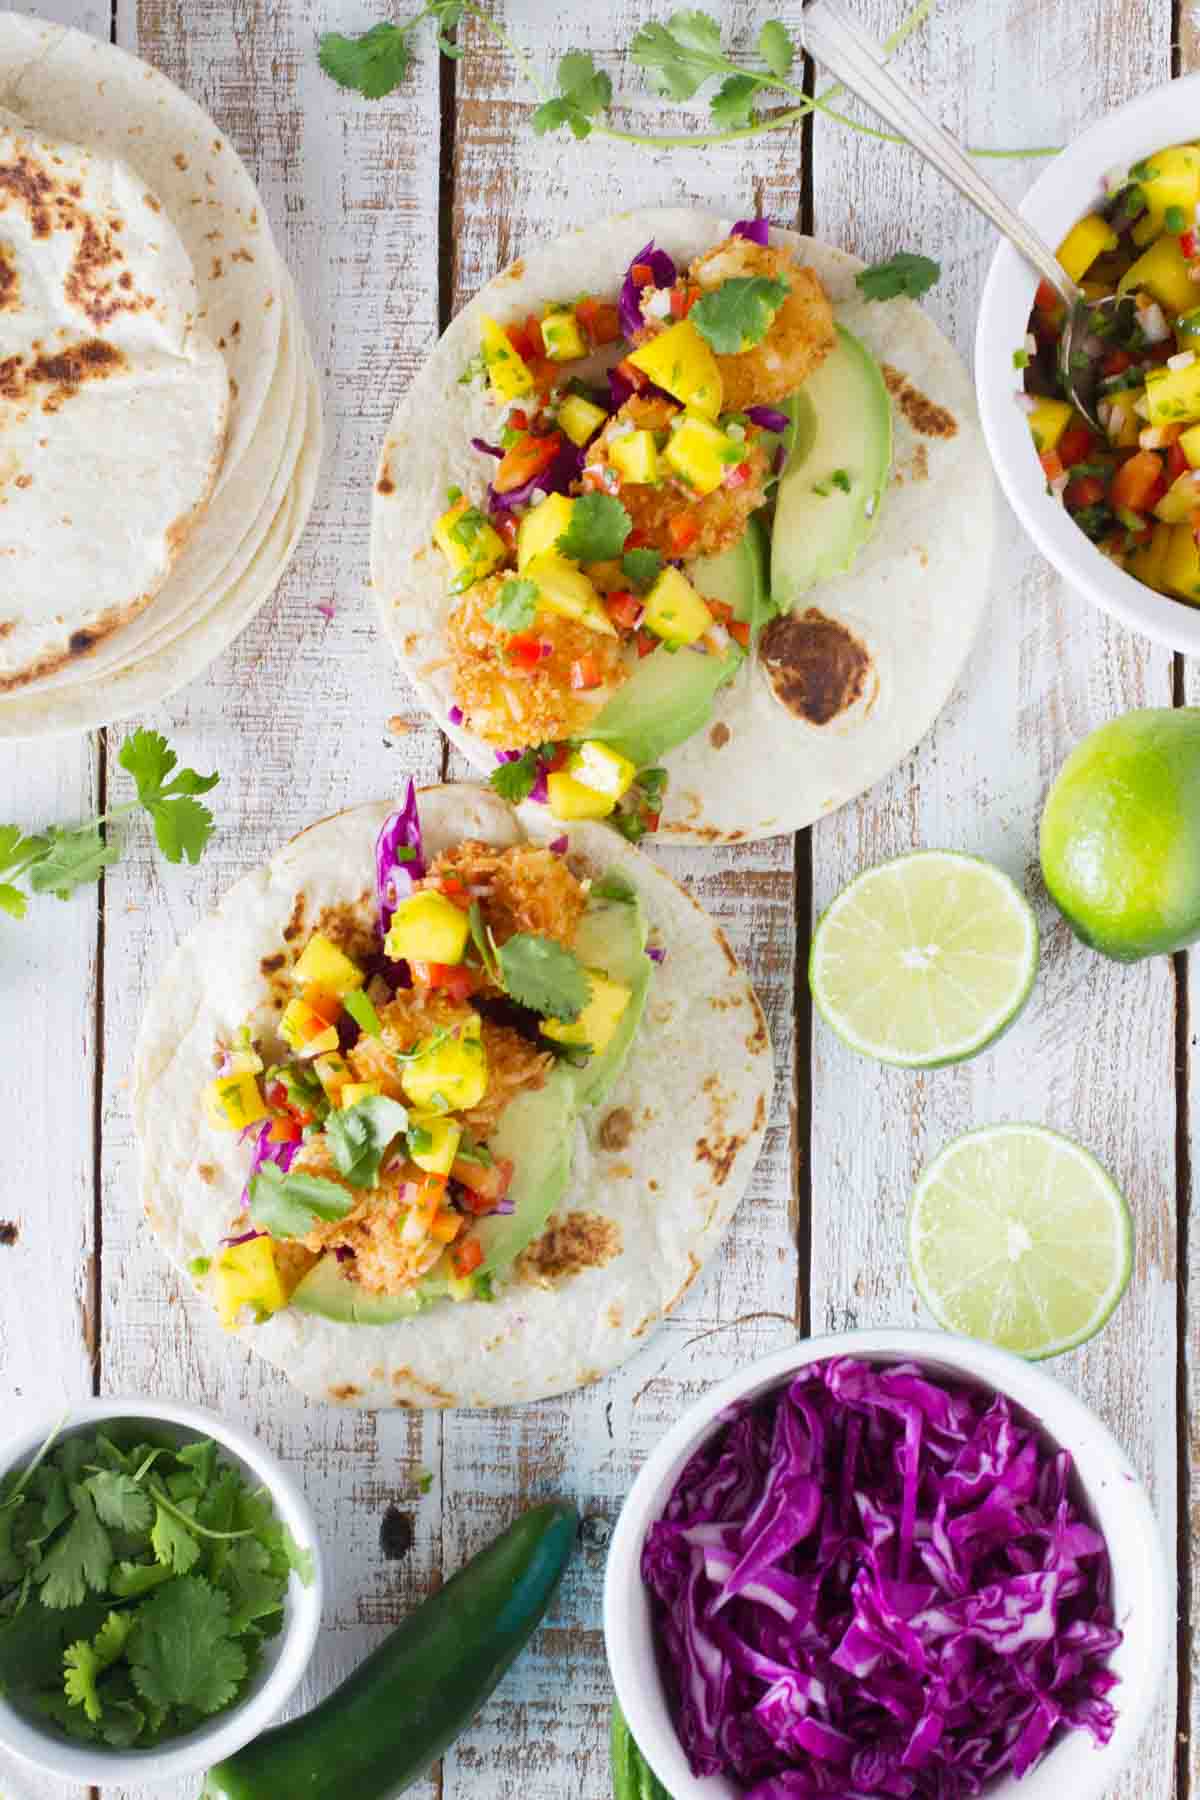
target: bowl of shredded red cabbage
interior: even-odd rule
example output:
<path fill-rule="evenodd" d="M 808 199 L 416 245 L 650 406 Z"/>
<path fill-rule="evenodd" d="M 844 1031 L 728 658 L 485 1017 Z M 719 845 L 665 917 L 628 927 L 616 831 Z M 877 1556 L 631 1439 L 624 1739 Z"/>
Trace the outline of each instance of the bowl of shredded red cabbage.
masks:
<path fill-rule="evenodd" d="M 658 1696 L 692 1780 L 680 1786 L 677 1767 L 656 1769 L 675 1797 L 742 1795 L 751 1800 L 966 1800 L 968 1796 L 1038 1792 L 1066 1743 L 1108 1769 L 1097 1788 L 1055 1775 L 1058 1791 L 1078 1800 L 1104 1787 L 1130 1674 L 1118 1666 L 1128 1623 L 1115 1591 L 1114 1554 L 1073 1456 L 1020 1402 L 974 1375 L 928 1361 L 836 1354 L 805 1360 L 799 1345 L 793 1371 L 718 1408 L 659 1487 L 658 1503 L 636 1523 L 641 1545 L 629 1548 L 658 1676 Z M 627 1700 L 613 1650 L 614 1570 L 610 1562 L 605 1622 L 620 1700 Z M 1145 1500 L 1130 1471 L 1112 1467 L 1113 1478 Z M 963 1348 L 1003 1355 L 964 1340 L 947 1340 L 951 1359 Z M 1037 1384 L 1057 1387 L 1045 1373 L 1016 1365 Z M 636 1736 L 645 1696 L 629 1718 Z M 1140 1684 L 1132 1704 L 1146 1711 Z"/>

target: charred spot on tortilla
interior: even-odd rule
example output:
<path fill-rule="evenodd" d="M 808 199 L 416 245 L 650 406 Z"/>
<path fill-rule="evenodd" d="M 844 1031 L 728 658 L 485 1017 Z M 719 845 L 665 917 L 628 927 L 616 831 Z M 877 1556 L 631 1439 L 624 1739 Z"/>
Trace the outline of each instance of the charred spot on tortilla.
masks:
<path fill-rule="evenodd" d="M 864 645 L 843 624 L 810 607 L 802 614 L 783 615 L 770 623 L 761 640 L 761 656 L 776 695 L 789 712 L 813 725 L 826 725 L 864 697 L 873 661 Z"/>
<path fill-rule="evenodd" d="M 430 1403 L 439 1408 L 449 1408 L 458 1404 L 456 1396 L 434 1383 L 429 1383 L 417 1378 L 410 1368 L 404 1367 L 393 1371 L 391 1378 L 392 1387 L 397 1388 L 407 1385 L 428 1396 Z M 402 1407 L 413 1403 L 405 1398 L 397 1398 L 396 1404 Z"/>
<path fill-rule="evenodd" d="M 97 640 L 95 634 L 86 630 L 77 630 L 70 635 L 69 642 L 69 650 L 72 655 L 79 656 L 86 654 L 94 647 Z"/>
<path fill-rule="evenodd" d="M 729 741 L 731 734 L 729 727 L 723 722 L 719 721 L 712 726 L 709 735 L 710 744 L 716 749 L 723 748 Z"/>
<path fill-rule="evenodd" d="M 286 942 L 292 943 L 304 928 L 306 909 L 306 901 L 305 896 L 302 891 L 295 898 L 289 920 L 283 931 L 283 936 Z"/>
<path fill-rule="evenodd" d="M 626 1148 L 630 1142 L 633 1134 L 634 1122 L 630 1109 L 622 1106 L 613 1108 L 605 1117 L 601 1123 L 597 1134 L 598 1141 L 602 1148 L 615 1152 Z"/>
<path fill-rule="evenodd" d="M 0 1246 L 11 1247 L 16 1244 L 19 1234 L 19 1225 L 13 1220 L 0 1220 Z"/>
<path fill-rule="evenodd" d="M 19 301 L 20 291 L 19 275 L 15 264 L 8 253 L 8 247 L 0 242 L 0 312 L 15 309 Z"/>
<path fill-rule="evenodd" d="M 516 1277 L 532 1285 L 550 1287 L 593 1268 L 601 1268 L 622 1253 L 622 1233 L 616 1222 L 600 1214 L 573 1210 L 565 1215 L 551 1214 L 545 1232 L 522 1252 L 515 1266 Z"/>
<path fill-rule="evenodd" d="M 86 382 L 107 379 L 128 365 L 120 349 L 99 339 L 90 339 L 52 355 L 39 355 L 27 364 L 19 354 L 0 361 L 0 398 L 18 402 L 26 397 L 33 387 L 48 387 L 52 390 L 43 401 L 43 412 L 56 412 L 63 401 L 79 391 Z"/>
<path fill-rule="evenodd" d="M 887 363 L 882 363 L 881 367 L 886 386 L 912 429 L 922 436 L 950 439 L 956 436 L 958 431 L 957 421 L 949 411 L 927 397 L 909 381 L 905 374 Z"/>
<path fill-rule="evenodd" d="M 207 1184 L 212 1184 L 216 1178 L 216 1169 L 212 1164 L 202 1163 L 197 1166 L 197 1175 L 199 1179 Z"/>
<path fill-rule="evenodd" d="M 388 496 L 395 492 L 395 483 L 386 472 L 379 477 L 376 486 L 376 491 L 383 496 Z"/>
<path fill-rule="evenodd" d="M 286 966 L 288 959 L 286 953 L 279 952 L 260 960 L 260 972 L 265 976 L 271 976 Z"/>
<path fill-rule="evenodd" d="M 310 934 L 318 933 L 329 939 L 338 948 L 353 959 L 362 960 L 369 958 L 378 947 L 374 918 L 375 899 L 372 890 L 364 890 L 355 902 L 333 904 L 322 909 Z"/>
<path fill-rule="evenodd" d="M 403 1559 L 411 1549 L 415 1540 L 415 1527 L 411 1514 L 402 1512 L 394 1503 L 387 1507 L 380 1524 L 379 1541 L 381 1553 L 385 1560 L 396 1561 Z"/>
<path fill-rule="evenodd" d="M 54 180 L 27 154 L 19 152 L 11 162 L 0 164 L 0 212 L 6 210 L 9 198 L 22 206 L 29 216 L 35 238 L 46 238 L 51 234 L 53 223 L 49 202 L 55 190 Z"/>
<path fill-rule="evenodd" d="M 18 621 L 14 619 L 0 621 L 0 640 L 9 635 L 17 628 Z"/>
<path fill-rule="evenodd" d="M 349 1383 L 340 1383 L 329 1387 L 329 1396 L 336 1401 L 344 1402 L 359 1398 L 361 1391 L 356 1385 Z"/>
<path fill-rule="evenodd" d="M 739 1133 L 725 1134 L 714 1133 L 711 1138 L 707 1136 L 698 1139 L 695 1148 L 696 1160 L 707 1165 L 711 1172 L 714 1186 L 721 1187 L 729 1177 L 738 1154 L 747 1141 L 747 1135 Z"/>

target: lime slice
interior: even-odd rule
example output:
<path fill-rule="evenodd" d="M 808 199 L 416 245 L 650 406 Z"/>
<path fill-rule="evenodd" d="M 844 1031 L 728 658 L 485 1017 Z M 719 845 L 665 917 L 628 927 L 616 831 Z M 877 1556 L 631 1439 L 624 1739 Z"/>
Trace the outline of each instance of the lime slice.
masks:
<path fill-rule="evenodd" d="M 915 1283 L 928 1309 L 945 1329 L 986 1340 L 1033 1360 L 1053 1356 L 1089 1340 L 1105 1323 L 1126 1290 L 1132 1266 L 1132 1223 L 1127 1203 L 1109 1174 L 1087 1150 L 1059 1133 L 1031 1124 L 1003 1124 L 969 1131 L 946 1146 L 924 1172 L 914 1192 L 908 1220 L 908 1255 Z"/>
<path fill-rule="evenodd" d="M 923 851 L 899 857 L 860 874 L 834 901 L 816 925 L 808 975 L 815 1003 L 824 1019 L 850 1048 L 881 1061 L 907 1067 L 934 1067 L 970 1058 L 998 1037 L 1016 1019 L 1033 989 L 1038 957 L 1038 929 L 1032 908 L 1007 874 L 980 859 L 948 851 Z"/>

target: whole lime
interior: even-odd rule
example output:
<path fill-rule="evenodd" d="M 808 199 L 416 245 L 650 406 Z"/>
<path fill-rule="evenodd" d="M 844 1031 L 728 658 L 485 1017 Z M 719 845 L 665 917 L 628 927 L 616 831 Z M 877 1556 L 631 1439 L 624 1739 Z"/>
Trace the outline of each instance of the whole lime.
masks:
<path fill-rule="evenodd" d="M 1096 730 L 1071 753 L 1050 791 L 1043 810 L 1040 834 L 1041 865 L 1048 892 L 1080 940 L 1112 958 L 1128 962 L 1178 949 L 1200 938 L 1200 708 L 1134 710 Z"/>

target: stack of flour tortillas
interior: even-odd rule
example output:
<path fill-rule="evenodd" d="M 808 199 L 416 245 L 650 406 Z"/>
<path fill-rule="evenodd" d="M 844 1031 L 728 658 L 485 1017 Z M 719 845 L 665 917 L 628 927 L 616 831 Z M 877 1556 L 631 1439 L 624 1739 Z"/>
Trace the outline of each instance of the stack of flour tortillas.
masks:
<path fill-rule="evenodd" d="M 0 12 L 0 738 L 81 730 L 142 710 L 192 678 L 226 647 L 272 593 L 295 548 L 312 503 L 321 450 L 320 396 L 293 284 L 275 247 L 261 200 L 241 160 L 207 115 L 158 72 L 104 42 L 30 18 Z"/>

